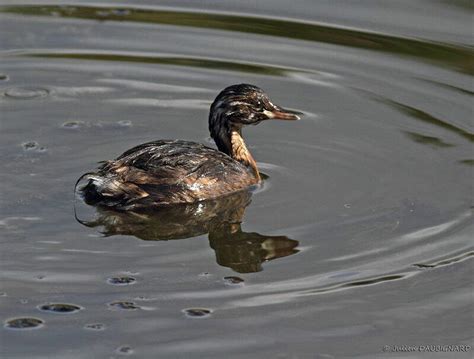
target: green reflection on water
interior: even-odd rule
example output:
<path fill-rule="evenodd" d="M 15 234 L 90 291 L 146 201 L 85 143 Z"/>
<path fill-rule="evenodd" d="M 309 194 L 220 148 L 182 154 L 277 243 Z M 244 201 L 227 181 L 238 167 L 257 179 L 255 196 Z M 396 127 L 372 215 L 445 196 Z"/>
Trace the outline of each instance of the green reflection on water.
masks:
<path fill-rule="evenodd" d="M 443 120 L 437 118 L 425 112 L 410 106 L 405 105 L 391 100 L 377 97 L 376 99 L 380 101 L 387 104 L 405 114 L 420 121 L 425 122 L 455 133 L 459 135 L 472 142 L 474 141 L 474 134 Z"/>
<path fill-rule="evenodd" d="M 280 76 L 284 76 L 292 70 L 279 67 L 227 61 L 196 58 L 180 57 L 166 57 L 150 56 L 128 55 L 109 54 L 97 53 L 59 53 L 28 53 L 27 55 L 32 57 L 51 58 L 76 59 L 83 60 L 112 61 L 135 62 L 168 65 L 204 68 L 209 69 L 233 71 L 265 75 Z"/>
<path fill-rule="evenodd" d="M 440 139 L 436 137 L 428 136 L 424 135 L 414 132 L 407 131 L 403 131 L 409 138 L 418 143 L 429 145 L 435 148 L 441 148 L 452 147 L 455 145 L 448 143 L 447 143 Z"/>
<path fill-rule="evenodd" d="M 0 8 L 0 12 L 25 15 L 48 16 L 108 21 L 123 21 L 206 28 L 274 36 L 332 44 L 391 53 L 408 56 L 413 56 L 428 62 L 434 62 L 453 69 L 470 74 L 474 74 L 473 48 L 434 42 L 430 42 L 350 29 L 344 29 L 315 24 L 311 24 L 287 20 L 231 15 L 198 13 L 145 9 L 123 8 L 117 9 L 100 7 L 84 6 L 5 6 Z"/>
<path fill-rule="evenodd" d="M 455 6 L 462 8 L 469 11 L 474 10 L 474 2 L 471 0 L 443 0 L 444 3 L 448 5 Z"/>
<path fill-rule="evenodd" d="M 323 288 L 311 290 L 304 292 L 305 295 L 332 292 L 340 290 L 347 289 L 355 287 L 368 286 L 386 282 L 389 281 L 399 280 L 405 278 L 408 274 L 392 274 L 394 275 L 389 275 L 361 280 L 348 282 L 335 285 Z"/>
<path fill-rule="evenodd" d="M 474 95 L 474 92 L 466 89 L 451 85 L 427 79 L 419 79 L 419 80 L 441 87 L 467 95 L 471 95 L 470 96 Z"/>
<path fill-rule="evenodd" d="M 462 261 L 471 257 L 474 256 L 474 252 L 471 251 L 460 255 L 456 257 L 450 258 L 433 263 L 418 263 L 413 265 L 417 267 L 420 268 L 434 268 L 436 267 L 449 265 Z"/>

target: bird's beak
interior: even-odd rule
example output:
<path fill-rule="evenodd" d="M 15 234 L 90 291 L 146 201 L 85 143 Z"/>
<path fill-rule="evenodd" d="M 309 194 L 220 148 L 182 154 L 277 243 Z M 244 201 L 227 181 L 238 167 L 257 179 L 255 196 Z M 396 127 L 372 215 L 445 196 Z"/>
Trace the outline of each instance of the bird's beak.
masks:
<path fill-rule="evenodd" d="M 271 110 L 266 110 L 263 112 L 269 119 L 282 120 L 299 120 L 302 113 L 296 111 L 284 109 L 280 107 L 276 106 L 270 111 Z"/>

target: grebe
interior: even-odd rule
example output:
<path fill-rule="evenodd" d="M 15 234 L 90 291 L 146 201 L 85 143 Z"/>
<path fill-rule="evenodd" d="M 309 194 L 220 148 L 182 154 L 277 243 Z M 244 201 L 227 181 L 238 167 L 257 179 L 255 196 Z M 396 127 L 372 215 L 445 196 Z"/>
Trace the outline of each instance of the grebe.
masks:
<path fill-rule="evenodd" d="M 263 90 L 253 85 L 245 84 L 228 86 L 218 95 L 210 107 L 209 122 L 209 131 L 217 146 L 218 150 L 207 147 L 199 143 L 181 140 L 159 140 L 139 145 L 125 152 L 114 160 L 104 162 L 97 171 L 84 174 L 78 181 L 86 178 L 87 182 L 80 190 L 86 203 L 122 210 L 132 210 L 170 204 L 190 203 L 218 197 L 248 188 L 261 182 L 261 177 L 255 161 L 247 148 L 242 136 L 242 128 L 246 125 L 255 125 L 264 120 L 272 119 L 287 120 L 299 120 L 298 112 L 287 110 L 273 104 Z"/>

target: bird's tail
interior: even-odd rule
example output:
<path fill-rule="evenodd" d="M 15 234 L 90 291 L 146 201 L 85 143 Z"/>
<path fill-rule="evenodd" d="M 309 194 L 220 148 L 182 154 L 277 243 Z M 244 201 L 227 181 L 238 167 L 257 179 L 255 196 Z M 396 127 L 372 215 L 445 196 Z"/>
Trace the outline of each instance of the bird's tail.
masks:
<path fill-rule="evenodd" d="M 76 181 L 74 189 L 75 196 L 79 193 L 86 203 L 92 205 L 99 203 L 103 197 L 100 189 L 105 181 L 105 178 L 98 173 L 94 172 L 89 172 L 84 174 Z M 79 184 L 84 180 L 88 181 L 84 185 L 80 186 Z"/>

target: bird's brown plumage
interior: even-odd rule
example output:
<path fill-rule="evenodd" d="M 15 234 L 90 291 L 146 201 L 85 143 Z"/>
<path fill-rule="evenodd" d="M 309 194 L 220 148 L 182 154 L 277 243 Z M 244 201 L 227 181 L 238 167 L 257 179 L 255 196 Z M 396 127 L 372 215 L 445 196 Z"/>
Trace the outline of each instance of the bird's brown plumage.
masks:
<path fill-rule="evenodd" d="M 211 106 L 209 121 L 210 132 L 218 147 L 218 151 L 198 143 L 181 140 L 159 140 L 137 146 L 125 152 L 114 160 L 105 162 L 95 171 L 83 175 L 78 182 L 85 179 L 87 183 L 80 188 L 86 203 L 124 210 L 146 208 L 161 205 L 198 202 L 202 200 L 215 198 L 248 188 L 260 182 L 260 175 L 255 161 L 246 146 L 241 134 L 242 126 L 256 124 L 267 119 L 298 119 L 295 113 L 272 104 L 264 92 L 256 86 L 243 84 L 228 87 L 219 94 Z"/>

